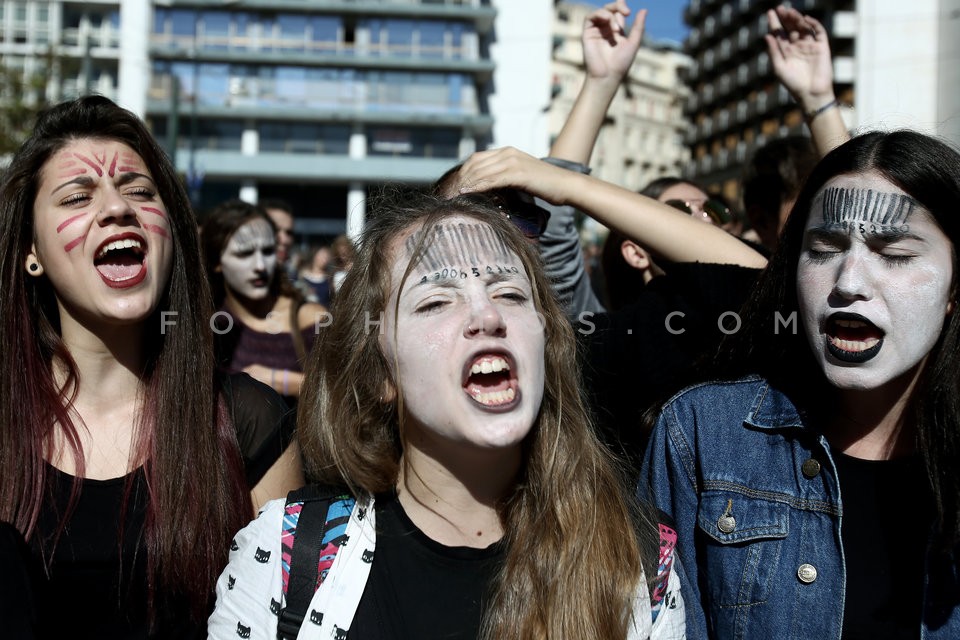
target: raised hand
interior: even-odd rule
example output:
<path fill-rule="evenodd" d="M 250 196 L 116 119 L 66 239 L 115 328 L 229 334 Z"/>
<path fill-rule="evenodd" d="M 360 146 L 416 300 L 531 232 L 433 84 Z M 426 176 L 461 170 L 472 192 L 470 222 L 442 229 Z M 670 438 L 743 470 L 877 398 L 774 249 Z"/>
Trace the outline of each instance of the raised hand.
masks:
<path fill-rule="evenodd" d="M 626 4 L 625 0 L 616 0 L 591 13 L 585 20 L 582 38 L 584 61 L 588 78 L 620 80 L 626 75 L 635 57 L 643 36 L 646 10 L 641 10 L 627 35 L 626 28 L 626 18 L 631 14 L 631 10 Z"/>
<path fill-rule="evenodd" d="M 834 100 L 832 62 L 826 30 L 820 22 L 793 9 L 781 6 L 767 13 L 770 32 L 765 37 L 775 74 L 781 82 L 807 111 L 814 110 Z"/>

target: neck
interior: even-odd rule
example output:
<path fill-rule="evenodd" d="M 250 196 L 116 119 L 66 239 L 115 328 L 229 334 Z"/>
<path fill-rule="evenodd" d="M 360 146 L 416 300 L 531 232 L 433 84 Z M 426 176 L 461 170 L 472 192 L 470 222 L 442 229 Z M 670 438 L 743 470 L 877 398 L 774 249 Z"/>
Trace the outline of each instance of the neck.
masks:
<path fill-rule="evenodd" d="M 111 326 L 98 333 L 78 324 L 64 322 L 61 333 L 62 339 L 75 365 L 78 376 L 77 385 L 77 399 L 83 403 L 96 402 L 99 397 L 108 403 L 115 403 L 120 399 L 136 398 L 146 361 L 143 344 L 145 327 L 141 324 L 130 326 Z M 60 385 L 65 383 L 66 369 L 63 362 L 54 361 L 54 376 Z"/>
<path fill-rule="evenodd" d="M 397 484 L 399 499 L 408 516 L 429 537 L 448 546 L 464 546 L 484 548 L 503 537 L 503 530 L 498 507 L 514 486 L 520 467 L 519 446 L 508 450 L 471 452 L 468 456 L 460 453 L 456 460 L 412 443 L 407 443 L 401 463 L 401 469 Z"/>
<path fill-rule="evenodd" d="M 836 390 L 835 412 L 827 419 L 831 444 L 847 455 L 868 460 L 885 460 L 911 453 L 915 448 L 913 429 L 905 426 L 906 410 L 915 382 L 914 376 L 905 385 L 897 381 L 878 389 L 864 390 Z"/>
<path fill-rule="evenodd" d="M 246 323 L 257 320 L 262 320 L 266 319 L 269 313 L 275 309 L 279 296 L 271 293 L 264 298 L 255 300 L 239 295 L 227 288 L 224 301 L 225 307 L 235 316 Z"/>

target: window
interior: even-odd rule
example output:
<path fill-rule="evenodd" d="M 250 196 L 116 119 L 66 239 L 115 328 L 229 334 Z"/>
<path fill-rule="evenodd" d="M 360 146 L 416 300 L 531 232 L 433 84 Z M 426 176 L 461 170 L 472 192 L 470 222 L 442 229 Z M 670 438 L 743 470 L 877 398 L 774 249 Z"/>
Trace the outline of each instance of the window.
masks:
<path fill-rule="evenodd" d="M 449 128 L 370 127 L 367 132 L 368 154 L 374 156 L 398 156 L 452 158 L 458 158 L 460 130 Z"/>
<path fill-rule="evenodd" d="M 347 155 L 349 147 L 350 129 L 347 125 L 321 125 L 309 123 L 263 122 L 258 125 L 261 152 L 269 152 L 338 155 Z"/>

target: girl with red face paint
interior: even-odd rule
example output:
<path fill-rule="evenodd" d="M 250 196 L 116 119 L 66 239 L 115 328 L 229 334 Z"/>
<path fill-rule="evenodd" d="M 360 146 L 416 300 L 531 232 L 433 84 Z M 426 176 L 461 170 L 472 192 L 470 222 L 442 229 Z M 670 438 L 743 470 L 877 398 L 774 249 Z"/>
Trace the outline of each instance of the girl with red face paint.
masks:
<path fill-rule="evenodd" d="M 9 365 L 0 372 L 0 520 L 12 522 L 30 544 L 38 600 L 57 612 L 35 622 L 40 637 L 192 637 L 202 635 L 215 577 L 226 561 L 225 549 L 234 531 L 243 523 L 255 504 L 303 482 L 298 459 L 288 455 L 280 425 L 284 404 L 275 394 L 249 380 L 216 375 L 208 321 L 213 307 L 202 274 L 195 222 L 183 187 L 167 157 L 137 117 L 103 97 L 86 97 L 54 107 L 40 116 L 33 133 L 14 156 L 0 186 L 0 273 L 5 287 L 0 302 L 0 358 Z"/>

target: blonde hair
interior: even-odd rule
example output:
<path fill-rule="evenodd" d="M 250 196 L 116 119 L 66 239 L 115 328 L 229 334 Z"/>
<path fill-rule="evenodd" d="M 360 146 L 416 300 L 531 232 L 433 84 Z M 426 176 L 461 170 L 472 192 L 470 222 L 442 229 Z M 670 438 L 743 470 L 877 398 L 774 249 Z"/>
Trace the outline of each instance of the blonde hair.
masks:
<path fill-rule="evenodd" d="M 478 198 L 441 199 L 428 194 L 408 194 L 382 204 L 364 232 L 354 266 L 345 281 L 333 309 L 333 322 L 324 330 L 308 364 L 299 407 L 298 431 L 307 469 L 320 483 L 349 486 L 356 496 L 391 491 L 397 483 L 403 447 L 398 402 L 403 402 L 389 363 L 381 351 L 375 323 L 387 306 L 394 255 L 386 250 L 399 235 L 422 223 L 425 230 L 454 215 L 472 218 L 487 225 L 518 256 L 530 280 L 536 310 L 543 316 L 545 335 L 545 385 L 540 412 L 524 443 L 524 462 L 513 490 L 500 505 L 506 556 L 484 619 L 484 638 L 625 638 L 642 572 L 641 556 L 650 557 L 656 546 L 656 526 L 633 508 L 617 466 L 595 435 L 580 390 L 574 331 L 555 299 L 535 252 L 514 226 L 494 207 Z M 410 260 L 416 264 L 431 233 L 420 233 L 421 245 Z M 397 402 L 384 402 L 384 393 L 391 384 L 398 390 Z"/>

